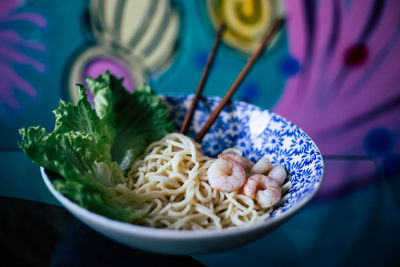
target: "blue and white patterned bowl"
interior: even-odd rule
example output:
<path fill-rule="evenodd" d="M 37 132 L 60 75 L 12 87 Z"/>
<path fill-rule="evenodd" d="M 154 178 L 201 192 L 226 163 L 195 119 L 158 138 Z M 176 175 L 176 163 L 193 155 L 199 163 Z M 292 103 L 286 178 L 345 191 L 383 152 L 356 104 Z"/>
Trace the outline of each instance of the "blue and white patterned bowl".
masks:
<path fill-rule="evenodd" d="M 206 155 L 215 157 L 224 149 L 234 147 L 240 149 L 245 157 L 255 162 L 265 154 L 269 155 L 272 164 L 278 163 L 285 167 L 290 173 L 290 178 L 292 186 L 289 192 L 291 196 L 279 209 L 275 210 L 272 216 L 285 212 L 305 201 L 309 200 L 316 192 L 322 180 L 323 174 L 323 162 L 322 157 L 317 147 L 310 137 L 301 129 L 289 121 L 274 113 L 244 102 L 234 102 L 224 108 L 211 129 L 205 136 L 202 142 L 202 148 Z M 219 104 L 220 99 L 211 97 L 202 99 L 197 108 L 188 135 L 194 137 L 200 130 L 211 113 Z M 166 96 L 166 100 L 171 110 L 172 119 L 177 129 L 179 129 L 194 96 Z"/>
<path fill-rule="evenodd" d="M 323 175 L 323 162 L 322 157 L 315 143 L 300 128 L 278 115 L 271 112 L 243 102 L 233 102 L 224 108 L 214 125 L 205 136 L 202 143 L 202 149 L 207 155 L 216 157 L 224 148 L 238 147 L 248 159 L 255 161 L 263 155 L 268 154 L 273 164 L 280 163 L 288 170 L 292 186 L 289 191 L 290 195 L 286 201 L 272 213 L 270 218 L 262 222 L 246 227 L 235 227 L 219 230 L 185 231 L 179 231 L 163 229 L 157 229 L 129 224 L 112 220 L 84 209 L 69 200 L 54 189 L 43 168 L 41 170 L 44 181 L 51 192 L 64 207 L 90 227 L 111 238 L 127 245 L 156 252 L 172 254 L 185 254 L 208 253 L 223 250 L 247 243 L 264 235 L 287 220 L 303 207 L 316 193 L 322 181 Z M 194 137 L 200 129 L 219 102 L 220 98 L 203 98 L 200 102 L 193 119 L 188 135 Z M 193 96 L 166 96 L 164 98 L 168 104 L 172 120 L 179 129 Z"/>

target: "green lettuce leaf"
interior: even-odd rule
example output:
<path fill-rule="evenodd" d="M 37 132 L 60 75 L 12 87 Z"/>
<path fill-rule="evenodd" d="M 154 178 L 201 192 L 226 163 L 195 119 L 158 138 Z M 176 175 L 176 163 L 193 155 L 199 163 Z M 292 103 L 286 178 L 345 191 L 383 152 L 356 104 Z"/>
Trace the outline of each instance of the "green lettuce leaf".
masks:
<path fill-rule="evenodd" d="M 20 147 L 33 162 L 49 170 L 56 172 L 59 176 L 53 182 L 54 188 L 83 207 L 113 219 L 130 222 L 141 219 L 145 214 L 141 212 L 142 204 L 137 201 L 134 196 L 117 190 L 116 186 L 125 180 L 125 173 L 131 166 L 134 160 L 139 157 L 150 143 L 159 139 L 173 130 L 173 126 L 168 120 L 168 114 L 165 105 L 148 86 L 144 85 L 130 94 L 122 85 L 122 80 L 116 78 L 108 72 L 95 79 L 88 77 L 88 86 L 94 95 L 94 110 L 88 100 L 86 89 L 83 85 L 78 85 L 79 98 L 76 104 L 66 103 L 62 100 L 58 109 L 54 111 L 56 119 L 54 130 L 50 133 L 40 126 L 19 129 L 22 140 L 18 143 Z"/>
<path fill-rule="evenodd" d="M 105 74 L 101 75 L 96 79 L 88 78 L 87 83 L 89 88 L 95 96 L 94 101 L 97 114 L 114 132 L 115 138 L 111 152 L 112 159 L 118 162 L 124 171 L 128 170 L 131 166 L 133 161 L 139 157 L 150 143 L 161 138 L 167 134 L 173 131 L 173 125 L 168 119 L 168 112 L 164 104 L 158 96 L 147 85 L 143 85 L 135 90 L 132 94 L 128 93 L 122 84 L 122 79 L 118 79 L 106 72 Z M 107 88 L 111 88 L 111 91 Z"/>

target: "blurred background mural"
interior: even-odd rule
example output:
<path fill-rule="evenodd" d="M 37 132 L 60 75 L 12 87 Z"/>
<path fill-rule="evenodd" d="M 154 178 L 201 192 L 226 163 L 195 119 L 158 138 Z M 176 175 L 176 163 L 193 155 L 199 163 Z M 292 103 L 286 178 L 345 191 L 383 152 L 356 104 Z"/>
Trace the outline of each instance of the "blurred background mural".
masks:
<path fill-rule="evenodd" d="M 17 128 L 41 124 L 51 129 L 55 122 L 51 111 L 57 108 L 60 97 L 74 102 L 76 97 L 75 82 L 83 83 L 87 75 L 96 76 L 109 68 L 116 76 L 124 77 L 124 84 L 130 92 L 139 84 L 147 81 L 159 94 L 191 94 L 195 91 L 214 39 L 216 28 L 221 20 L 227 24 L 223 45 L 219 51 L 203 95 L 222 96 L 232 83 L 265 32 L 277 16 L 287 17 L 286 29 L 276 37 L 235 95 L 235 99 L 246 101 L 274 111 L 298 125 L 313 138 L 325 157 L 325 178 L 320 191 L 308 208 L 282 228 L 291 234 L 285 242 L 290 242 L 298 260 L 305 259 L 314 251 L 334 264 L 346 259 L 352 250 L 346 244 L 333 255 L 321 249 L 339 245 L 319 239 L 336 224 L 326 218 L 339 212 L 344 218 L 336 220 L 337 226 L 346 223 L 350 215 L 358 218 L 337 236 L 362 247 L 365 240 L 359 237 L 378 225 L 381 238 L 391 246 L 399 247 L 399 230 L 394 236 L 390 234 L 399 222 L 400 122 L 400 0 L 330 0 L 324 1 L 302 0 L 204 0 L 198 1 L 168 0 L 100 0 L 63 2 L 47 0 L 3 0 L 0 4 L 0 90 L 1 160 L 0 195 L 56 204 L 43 185 L 38 169 L 17 148 Z M 278 231 L 272 235 L 243 248 L 219 254 L 197 257 L 205 263 L 212 264 L 227 256 L 234 262 L 234 251 L 246 251 L 247 255 L 260 251 L 263 243 L 280 239 Z M 382 218 L 374 222 L 369 215 L 373 211 Z M 387 256 L 394 256 L 389 248 Z"/>

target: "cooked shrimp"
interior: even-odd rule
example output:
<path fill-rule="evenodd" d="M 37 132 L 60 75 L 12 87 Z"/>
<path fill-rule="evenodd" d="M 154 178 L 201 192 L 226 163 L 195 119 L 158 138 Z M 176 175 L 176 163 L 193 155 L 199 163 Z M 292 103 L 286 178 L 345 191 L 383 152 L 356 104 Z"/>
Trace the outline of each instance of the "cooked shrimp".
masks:
<path fill-rule="evenodd" d="M 256 199 L 258 204 L 263 208 L 269 208 L 273 206 L 279 202 L 281 198 L 281 189 L 278 183 L 273 179 L 271 177 L 260 174 L 255 174 L 248 178 L 243 188 L 243 193 L 247 196 L 253 199 Z"/>
<path fill-rule="evenodd" d="M 227 157 L 237 161 L 243 168 L 246 172 L 250 169 L 251 169 L 252 165 L 251 161 L 244 157 L 239 154 L 231 152 L 224 152 L 220 154 L 219 153 L 218 158 L 225 157 Z"/>
<path fill-rule="evenodd" d="M 255 174 L 266 174 L 271 170 L 272 166 L 270 161 L 268 157 L 264 156 L 258 160 L 255 165 L 251 168 L 250 173 Z"/>
<path fill-rule="evenodd" d="M 210 166 L 207 172 L 208 181 L 210 185 L 214 188 L 224 192 L 231 192 L 237 190 L 242 187 L 246 179 L 246 173 L 242 166 L 235 160 L 228 157 L 220 157 L 213 162 Z"/>
<path fill-rule="evenodd" d="M 268 175 L 272 178 L 277 181 L 279 185 L 282 185 L 284 182 L 287 176 L 287 175 L 286 171 L 284 167 L 280 165 L 275 165 L 271 171 L 270 171 Z"/>

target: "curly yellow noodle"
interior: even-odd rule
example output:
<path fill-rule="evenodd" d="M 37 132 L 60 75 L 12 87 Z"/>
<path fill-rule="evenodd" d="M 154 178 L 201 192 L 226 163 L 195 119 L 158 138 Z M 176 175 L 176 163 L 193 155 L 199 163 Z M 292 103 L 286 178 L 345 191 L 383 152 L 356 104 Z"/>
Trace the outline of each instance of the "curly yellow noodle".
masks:
<path fill-rule="evenodd" d="M 136 161 L 128 175 L 128 179 L 122 187 L 132 191 L 137 198 L 148 204 L 148 214 L 141 224 L 152 227 L 183 230 L 219 229 L 227 227 L 247 225 L 268 218 L 272 209 L 266 210 L 258 206 L 253 200 L 238 192 L 224 193 L 212 188 L 209 184 L 207 178 L 207 170 L 214 160 L 204 155 L 201 150 L 200 145 L 187 136 L 177 133 L 172 133 L 161 140 L 153 143 L 149 146 L 141 159 Z"/>

